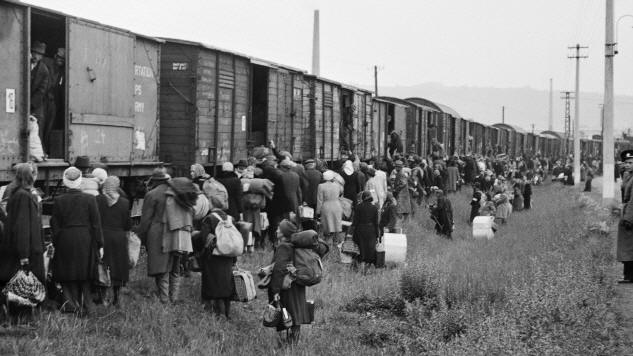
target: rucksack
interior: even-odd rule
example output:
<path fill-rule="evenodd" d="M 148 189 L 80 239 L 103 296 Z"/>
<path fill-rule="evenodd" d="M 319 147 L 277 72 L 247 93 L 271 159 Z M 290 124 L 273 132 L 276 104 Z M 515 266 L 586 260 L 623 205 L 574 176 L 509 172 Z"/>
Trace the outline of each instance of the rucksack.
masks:
<path fill-rule="evenodd" d="M 203 183 L 203 189 L 204 193 L 212 204 L 213 208 L 217 208 L 223 210 L 227 210 L 229 205 L 228 200 L 228 191 L 224 185 L 213 178 L 210 178 Z"/>
<path fill-rule="evenodd" d="M 217 213 L 213 213 L 213 216 L 220 220 L 215 228 L 216 246 L 213 251 L 213 255 L 216 255 L 230 257 L 236 257 L 242 255 L 244 248 L 244 241 L 242 235 L 233 224 L 231 216 L 227 216 L 227 220 L 223 220 Z"/>
<path fill-rule="evenodd" d="M 296 269 L 295 277 L 296 276 L 295 282 L 304 286 L 312 286 L 321 282 L 324 271 L 320 256 L 312 248 L 294 248 L 294 266 Z"/>

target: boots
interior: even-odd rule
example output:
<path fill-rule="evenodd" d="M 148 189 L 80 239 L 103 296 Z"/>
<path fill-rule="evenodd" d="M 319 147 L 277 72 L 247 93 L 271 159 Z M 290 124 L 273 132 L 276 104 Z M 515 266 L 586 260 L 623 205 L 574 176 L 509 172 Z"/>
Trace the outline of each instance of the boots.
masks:
<path fill-rule="evenodd" d="M 169 274 L 169 299 L 172 303 L 176 303 L 180 302 L 180 291 L 183 277 L 180 275 L 172 272 L 170 273 Z"/>

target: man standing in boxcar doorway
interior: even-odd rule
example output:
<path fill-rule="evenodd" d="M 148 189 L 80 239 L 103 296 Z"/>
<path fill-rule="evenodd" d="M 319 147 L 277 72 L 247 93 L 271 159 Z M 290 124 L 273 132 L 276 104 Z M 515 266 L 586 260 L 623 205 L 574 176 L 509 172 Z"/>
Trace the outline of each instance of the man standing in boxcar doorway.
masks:
<path fill-rule="evenodd" d="M 42 60 L 46 51 L 46 44 L 38 41 L 34 41 L 31 47 L 31 55 L 30 59 L 31 63 L 30 103 L 31 114 L 37 118 L 39 126 L 39 132 L 40 138 L 44 141 L 43 131 L 46 124 L 46 119 L 45 115 L 46 111 L 46 99 L 50 84 L 50 74 L 46 66 Z"/>
<path fill-rule="evenodd" d="M 623 207 L 622 212 L 622 216 L 618 225 L 617 244 L 617 260 L 623 263 L 623 279 L 618 283 L 633 283 L 633 192 L 633 150 L 624 150 L 620 156 L 625 170 L 621 186 Z"/>
<path fill-rule="evenodd" d="M 54 127 L 58 117 L 63 117 L 64 105 L 64 82 L 65 48 L 58 48 L 54 58 L 44 57 L 41 61 L 45 64 L 49 74 L 49 82 L 47 94 L 44 99 L 45 103 L 45 114 L 46 120 L 40 124 L 40 129 L 42 142 L 45 152 L 50 153 L 50 134 Z"/>

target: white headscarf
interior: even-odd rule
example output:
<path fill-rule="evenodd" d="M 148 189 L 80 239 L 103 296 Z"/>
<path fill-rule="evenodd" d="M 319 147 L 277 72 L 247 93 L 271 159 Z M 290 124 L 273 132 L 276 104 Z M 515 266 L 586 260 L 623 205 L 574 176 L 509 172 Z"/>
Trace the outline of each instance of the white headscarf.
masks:
<path fill-rule="evenodd" d="M 79 189 L 81 185 L 82 181 L 82 175 L 80 170 L 75 167 L 69 167 L 64 171 L 63 176 L 63 183 L 67 188 L 72 189 Z"/>
<path fill-rule="evenodd" d="M 354 169 L 353 164 L 350 160 L 347 160 L 343 165 L 343 172 L 348 175 L 352 175 L 354 173 Z"/>

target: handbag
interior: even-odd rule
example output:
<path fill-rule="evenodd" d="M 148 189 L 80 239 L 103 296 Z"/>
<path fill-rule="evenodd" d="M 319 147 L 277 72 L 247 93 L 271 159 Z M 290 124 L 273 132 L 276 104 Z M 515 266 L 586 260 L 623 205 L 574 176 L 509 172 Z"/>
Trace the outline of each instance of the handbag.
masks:
<path fill-rule="evenodd" d="M 274 301 L 265 306 L 262 319 L 263 326 L 268 327 L 277 327 L 282 321 L 282 311 L 280 305 L 278 301 Z"/>
<path fill-rule="evenodd" d="M 347 254 L 354 256 L 358 255 L 360 254 L 360 250 L 358 246 L 352 239 L 350 235 L 347 235 L 342 243 L 341 252 Z"/>
<path fill-rule="evenodd" d="M 97 270 L 97 278 L 95 282 L 97 286 L 105 287 L 109 287 L 111 286 L 111 282 L 110 271 L 109 266 L 105 265 L 101 259 L 98 261 Z"/>

